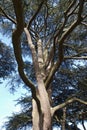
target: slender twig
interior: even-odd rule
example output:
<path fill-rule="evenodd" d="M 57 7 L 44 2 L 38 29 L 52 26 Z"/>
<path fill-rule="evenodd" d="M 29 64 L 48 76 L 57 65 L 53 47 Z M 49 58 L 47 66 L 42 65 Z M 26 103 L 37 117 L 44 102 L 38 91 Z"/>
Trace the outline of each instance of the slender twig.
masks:
<path fill-rule="evenodd" d="M 65 56 L 64 59 L 65 60 L 73 59 L 78 60 L 87 60 L 87 56 L 76 57 L 74 56 Z"/>
<path fill-rule="evenodd" d="M 81 24 L 87 27 L 87 23 L 83 22 L 81 22 Z"/>
<path fill-rule="evenodd" d="M 6 15 L 8 14 L 4 11 L 5 10 L 0 7 L 0 9 L 3 15 L 4 16 L 9 20 L 15 24 L 17 24 L 16 20 L 11 17 L 12 16 Z"/>

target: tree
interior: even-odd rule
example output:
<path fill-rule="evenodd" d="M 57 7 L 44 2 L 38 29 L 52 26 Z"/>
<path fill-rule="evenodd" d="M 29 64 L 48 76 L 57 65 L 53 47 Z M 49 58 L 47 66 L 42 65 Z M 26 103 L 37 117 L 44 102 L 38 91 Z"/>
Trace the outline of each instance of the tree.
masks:
<path fill-rule="evenodd" d="M 85 0 L 72 0 L 74 1 L 68 0 L 69 1 L 59 0 L 52 1 L 48 0 L 41 0 L 28 1 L 26 0 L 22 1 L 16 0 L 12 0 L 12 2 L 9 0 L 8 1 L 9 2 L 5 5 L 6 9 L 1 7 L 0 6 L 1 19 L 6 23 L 8 22 L 12 29 L 12 23 L 15 24 L 15 28 L 12 33 L 12 40 L 15 57 L 17 62 L 18 70 L 20 76 L 25 85 L 31 89 L 32 97 L 32 116 L 33 130 L 51 130 L 52 128 L 52 119 L 54 116 L 56 111 L 60 109 L 65 108 L 68 105 L 73 102 L 79 102 L 87 106 L 87 102 L 80 99 L 75 96 L 68 99 L 62 103 L 54 106 L 53 105 L 50 101 L 51 99 L 52 101 L 52 92 L 53 94 L 51 87 L 55 87 L 56 86 L 52 86 L 52 82 L 55 80 L 54 77 L 64 62 L 70 59 L 87 59 L 87 56 L 83 55 L 86 53 L 86 49 L 83 46 L 80 50 L 76 42 L 75 44 L 73 38 L 74 37 L 75 38 L 74 34 L 78 31 L 80 27 L 82 27 L 82 31 L 86 31 L 85 30 L 84 26 L 87 26 L 86 22 L 87 20 L 87 15 L 85 14 L 87 3 Z M 35 75 L 35 81 L 33 82 L 30 78 L 26 72 L 26 67 L 22 54 L 22 43 L 25 44 L 27 43 L 28 45 L 31 53 L 30 55 L 30 59 L 32 55 L 32 62 Z M 66 129 L 65 128 L 65 114 L 63 119 L 62 126 L 62 130 Z M 14 9 L 11 13 L 8 9 Z M 65 113 L 66 110 L 67 109 L 63 109 Z M 24 43 L 23 39 L 26 41 Z M 1 1 L 1 5 L 3 4 Z M 6 22 L 4 21 L 7 20 Z"/>
<path fill-rule="evenodd" d="M 10 77 L 8 76 L 11 76 L 12 72 L 16 71 L 15 70 L 15 66 L 14 68 L 15 65 L 15 62 L 13 52 L 11 48 L 0 41 L 0 78 L 4 78 L 3 79 Z"/>

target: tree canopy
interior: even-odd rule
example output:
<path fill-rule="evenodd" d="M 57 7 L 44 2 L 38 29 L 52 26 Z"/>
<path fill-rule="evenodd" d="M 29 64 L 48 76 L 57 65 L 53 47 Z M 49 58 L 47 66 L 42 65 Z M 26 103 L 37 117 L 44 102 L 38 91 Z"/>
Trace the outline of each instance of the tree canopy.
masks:
<path fill-rule="evenodd" d="M 86 63 L 87 57 L 87 11 L 87 4 L 86 0 L 28 0 L 7 0 L 2 0 L 0 3 L 0 18 L 1 32 L 5 35 L 9 35 L 12 39 L 12 43 L 13 47 L 10 49 L 7 45 L 0 43 L 0 55 L 1 63 L 0 77 L 11 75 L 13 74 L 10 72 L 17 72 L 12 76 L 17 77 L 13 80 L 14 88 L 15 88 L 17 83 L 21 83 L 25 85 L 24 86 L 32 95 L 23 97 L 18 101 L 23 107 L 21 113 L 13 115 L 6 124 L 6 129 L 8 130 L 27 129 L 32 123 L 33 130 L 37 129 L 38 130 L 51 130 L 53 126 L 60 126 L 62 130 L 73 129 L 78 129 L 77 126 L 78 122 L 82 122 L 83 128 L 85 130 L 84 121 L 87 120 L 87 87 L 87 67 Z M 14 51 L 14 57 L 12 50 Z M 15 55 L 15 61 L 13 60 Z M 69 125 L 70 122 L 73 125 Z M 19 76 L 15 75 L 16 74 L 19 74 Z M 14 62 L 16 67 L 15 69 Z"/>
<path fill-rule="evenodd" d="M 15 65 L 14 61 L 14 57 L 13 52 L 11 48 L 12 47 L 10 47 L 5 44 L 1 42 L 0 43 L 0 78 L 7 78 L 5 77 L 11 76 L 12 72 L 16 71 L 15 70 L 14 64 Z M 8 60 L 7 61 L 7 59 L 8 59 Z"/>

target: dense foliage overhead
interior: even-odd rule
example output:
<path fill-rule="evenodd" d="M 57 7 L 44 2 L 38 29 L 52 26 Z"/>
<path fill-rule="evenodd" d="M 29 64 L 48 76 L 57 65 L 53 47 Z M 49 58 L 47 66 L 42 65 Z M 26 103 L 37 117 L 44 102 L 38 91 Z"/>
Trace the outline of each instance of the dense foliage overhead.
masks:
<path fill-rule="evenodd" d="M 30 89 L 33 96 L 26 96 L 20 99 L 18 103 L 22 105 L 23 108 L 20 114 L 15 114 L 9 118 L 9 122 L 6 123 L 6 130 L 15 130 L 24 128 L 26 129 L 31 124 L 35 125 L 34 123 L 38 124 L 38 120 L 34 122 L 36 118 L 32 114 L 32 110 L 34 114 L 36 107 L 37 118 L 39 115 L 40 121 L 39 119 L 39 124 L 43 122 L 43 130 L 47 130 L 45 129 L 47 118 L 50 123 L 50 114 L 52 119 L 52 125 L 58 125 L 62 127 L 62 130 L 68 129 L 77 129 L 78 122 L 82 122 L 83 128 L 85 130 L 84 121 L 87 120 L 87 106 L 86 108 L 87 102 L 87 66 L 86 62 L 87 58 L 87 4 L 86 0 L 25 0 L 20 0 L 22 1 L 14 0 L 2 0 L 0 3 L 0 20 L 1 30 L 3 34 L 10 35 L 12 38 L 13 48 L 15 57 L 17 64 L 19 76 L 18 77 L 14 75 L 15 78 L 12 83 L 14 87 L 21 82 L 20 77 L 24 83 L 24 87 Z M 1 48 L 3 47 L 4 53 L 5 51 L 3 58 L 1 55 L 2 60 L 5 58 L 10 59 L 6 62 L 6 66 L 10 63 L 9 69 L 10 71 L 14 70 L 13 62 L 13 58 L 9 58 L 9 54 L 11 54 L 11 50 L 8 50 L 8 55 L 6 55 L 7 51 L 6 50 L 6 46 L 2 46 L 0 43 Z M 5 68 L 4 70 L 1 76 L 5 75 Z M 32 101 L 32 99 L 36 101 L 36 106 Z M 2 68 L 5 67 L 4 61 Z M 70 127 L 69 123 L 73 123 Z M 42 130 L 42 127 L 41 128 L 36 130 Z"/>

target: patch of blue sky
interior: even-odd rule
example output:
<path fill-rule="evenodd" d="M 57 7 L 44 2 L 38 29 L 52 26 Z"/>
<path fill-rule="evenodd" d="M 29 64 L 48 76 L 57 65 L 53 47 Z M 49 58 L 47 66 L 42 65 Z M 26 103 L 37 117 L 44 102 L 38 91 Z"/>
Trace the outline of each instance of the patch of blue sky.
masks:
<path fill-rule="evenodd" d="M 78 127 L 80 130 L 84 130 L 83 125 L 82 127 L 81 123 L 78 123 Z M 86 122 L 85 120 L 84 125 L 87 130 L 87 121 Z"/>
<path fill-rule="evenodd" d="M 18 98 L 26 93 L 26 90 L 21 87 L 19 88 L 17 92 L 16 91 L 14 95 L 9 92 L 9 88 L 7 87 L 6 86 L 6 85 L 8 81 L 5 80 L 1 85 L 0 83 L 0 126 L 1 128 L 3 124 L 4 126 L 4 122 L 8 119 L 6 118 L 12 115 L 12 113 L 17 112 L 19 112 L 21 110 L 21 106 L 20 105 L 16 105 L 16 101 L 14 101 L 18 99 Z M 3 129 L 5 128 L 1 129 L 0 130 L 5 130 Z"/>
<path fill-rule="evenodd" d="M 8 37 L 0 33 L 0 41 L 2 41 L 2 42 L 7 44 L 5 45 L 11 45 L 11 39 Z"/>

